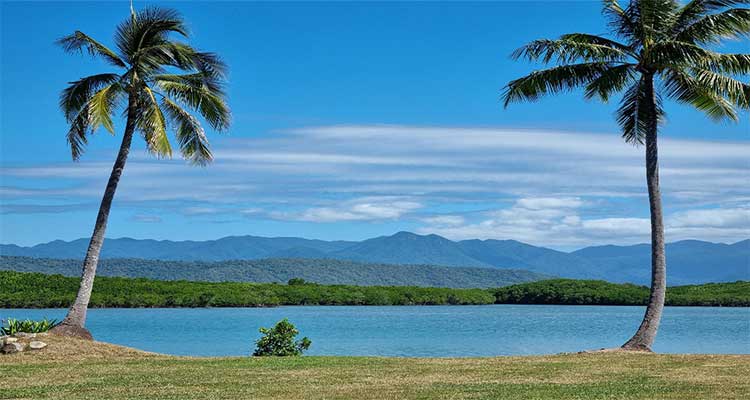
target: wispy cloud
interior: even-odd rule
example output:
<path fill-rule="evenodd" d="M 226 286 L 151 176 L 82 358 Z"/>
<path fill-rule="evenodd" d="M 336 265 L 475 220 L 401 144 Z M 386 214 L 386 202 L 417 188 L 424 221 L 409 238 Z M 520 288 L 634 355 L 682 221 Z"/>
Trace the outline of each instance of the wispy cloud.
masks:
<path fill-rule="evenodd" d="M 125 170 L 116 201 L 144 215 L 161 203 L 164 211 L 190 218 L 220 214 L 223 220 L 245 217 L 314 222 L 409 220 L 411 224 L 423 224 L 422 232 L 442 233 L 454 237 L 505 237 L 545 244 L 576 244 L 591 240 L 616 242 L 643 241 L 645 212 L 643 149 L 624 144 L 619 135 L 508 129 L 392 126 L 371 125 L 367 126 L 328 126 L 300 128 L 261 138 L 232 140 L 230 145 L 215 148 L 215 164 L 207 168 L 191 168 L 180 160 L 158 161 L 136 154 Z M 723 142 L 665 139 L 661 143 L 662 188 L 669 215 L 674 217 L 671 235 L 710 238 L 740 235 L 748 224 L 741 214 L 750 200 L 750 142 Z M 0 189 L 3 212 L 48 212 L 53 208 L 23 208 L 22 204 L 43 203 L 61 207 L 97 203 L 111 166 L 109 160 L 96 159 L 75 164 L 4 166 L 0 169 L 3 185 Z M 733 226 L 693 226 L 700 220 L 707 222 L 713 217 L 732 222 Z"/>
<path fill-rule="evenodd" d="M 422 218 L 422 221 L 430 226 L 443 227 L 455 227 L 463 225 L 466 221 L 464 217 L 459 215 L 438 215 L 434 216 Z"/>
<path fill-rule="evenodd" d="M 585 216 L 591 213 L 585 204 L 575 199 L 521 198 L 508 208 L 481 212 L 473 221 L 447 225 L 435 220 L 425 219 L 426 225 L 419 230 L 423 233 L 437 233 L 453 239 L 485 238 L 506 239 L 514 239 L 540 245 L 549 245 L 561 247 L 573 247 L 593 244 L 614 243 L 625 244 L 647 242 L 650 234 L 650 218 L 620 217 L 594 218 Z M 750 237 L 750 208 L 717 209 L 692 210 L 670 214 L 665 218 L 666 236 L 671 241 L 695 238 L 732 242 Z"/>
<path fill-rule="evenodd" d="M 390 220 L 395 220 L 407 213 L 422 207 L 420 203 L 403 199 L 388 197 L 371 197 L 367 198 L 356 199 L 344 202 L 335 206 L 319 207 L 312 207 L 298 213 L 288 212 L 276 212 L 271 214 L 274 218 L 288 220 L 315 222 L 363 221 Z"/>
<path fill-rule="evenodd" d="M 161 217 L 157 215 L 140 214 L 136 214 L 131 217 L 131 220 L 135 222 L 146 223 L 159 223 L 163 222 Z"/>
<path fill-rule="evenodd" d="M 83 204 L 79 203 L 73 204 L 34 204 L 24 203 L 20 204 L 14 203 L 12 204 L 3 204 L 0 208 L 0 213 L 5 214 L 51 214 L 64 213 L 91 208 L 97 205 L 93 203 L 89 204 Z"/>

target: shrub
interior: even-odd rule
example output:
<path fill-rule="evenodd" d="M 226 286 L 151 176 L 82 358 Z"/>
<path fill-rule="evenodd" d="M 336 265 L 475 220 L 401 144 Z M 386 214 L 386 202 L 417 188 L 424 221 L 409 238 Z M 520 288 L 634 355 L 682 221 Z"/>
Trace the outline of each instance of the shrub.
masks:
<path fill-rule="evenodd" d="M 300 278 L 290 278 L 287 283 L 289 286 L 304 285 L 309 284 L 304 279 Z"/>
<path fill-rule="evenodd" d="M 256 343 L 256 348 L 252 356 L 299 356 L 310 347 L 311 342 L 307 337 L 303 337 L 300 341 L 294 341 L 299 332 L 294 325 L 285 318 L 277 323 L 273 328 L 267 328 L 261 327 L 260 331 L 263 335 Z"/>
<path fill-rule="evenodd" d="M 0 334 L 5 335 L 14 335 L 20 332 L 29 333 L 42 333 L 50 330 L 60 323 L 56 320 L 52 320 L 44 319 L 40 321 L 28 320 L 20 320 L 10 318 L 12 319 L 5 320 L 0 328 Z"/>

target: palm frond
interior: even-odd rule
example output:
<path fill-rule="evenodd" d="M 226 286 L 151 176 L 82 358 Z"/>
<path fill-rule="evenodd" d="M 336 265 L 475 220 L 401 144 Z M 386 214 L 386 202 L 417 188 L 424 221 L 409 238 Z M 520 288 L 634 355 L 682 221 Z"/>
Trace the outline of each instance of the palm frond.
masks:
<path fill-rule="evenodd" d="M 718 62 L 721 57 L 721 54 L 691 43 L 672 40 L 665 40 L 654 44 L 649 50 L 645 60 L 648 64 L 660 69 L 677 66 L 689 67 L 705 65 L 712 62 Z"/>
<path fill-rule="evenodd" d="M 737 112 L 732 104 L 733 100 L 747 106 L 746 88 L 736 88 L 733 83 L 724 81 L 716 81 L 714 76 L 701 74 L 697 78 L 683 71 L 671 70 L 665 74 L 664 85 L 667 96 L 683 103 L 689 104 L 698 109 L 714 120 L 728 119 L 734 121 L 738 120 Z M 727 95 L 732 95 L 729 99 Z M 709 74 L 711 72 L 703 71 Z"/>
<path fill-rule="evenodd" d="M 141 91 L 139 97 L 138 106 L 137 126 L 143 135 L 146 142 L 148 150 L 153 154 L 162 157 L 168 158 L 172 156 L 172 151 L 167 134 L 167 126 L 165 117 L 153 92 L 149 87 L 144 86 Z"/>
<path fill-rule="evenodd" d="M 637 8 L 637 26 L 636 35 L 642 43 L 649 45 L 669 38 L 669 28 L 673 26 L 678 15 L 679 9 L 679 3 L 675 0 L 635 0 L 630 2 L 630 7 Z"/>
<path fill-rule="evenodd" d="M 598 45 L 612 48 L 631 56 L 636 56 L 632 48 L 628 45 L 601 36 L 582 33 L 573 33 L 561 35 L 560 39 L 580 43 L 584 43 Z"/>
<path fill-rule="evenodd" d="M 165 66 L 173 66 L 183 70 L 188 70 L 193 69 L 194 63 L 192 57 L 195 51 L 188 45 L 177 42 L 166 41 L 150 46 L 140 48 L 132 58 L 133 63 L 143 75 L 158 73 L 163 70 Z"/>
<path fill-rule="evenodd" d="M 79 110 L 73 117 L 69 118 L 70 127 L 66 135 L 66 139 L 71 149 L 71 156 L 74 161 L 78 161 L 83 153 L 88 142 L 87 137 L 88 133 L 93 133 L 95 129 L 99 124 L 112 125 L 110 113 L 114 107 L 116 100 L 110 97 L 115 95 L 117 89 L 113 87 L 119 87 L 119 83 L 113 83 L 89 97 Z M 93 105 L 95 102 L 100 104 Z M 108 130 L 112 131 L 109 127 Z"/>
<path fill-rule="evenodd" d="M 158 84 L 166 82 L 182 83 L 192 87 L 201 88 L 220 96 L 224 96 L 223 81 L 207 73 L 201 72 L 186 74 L 161 74 L 153 76 L 152 80 Z"/>
<path fill-rule="evenodd" d="M 657 124 L 663 120 L 665 114 L 662 107 L 661 98 L 656 94 L 651 98 L 649 98 L 646 78 L 642 77 L 639 81 L 633 84 L 625 93 L 616 114 L 617 121 L 620 126 L 623 133 L 622 136 L 626 142 L 633 144 L 643 144 L 648 130 L 649 125 L 655 119 Z M 653 101 L 656 115 L 651 115 L 649 103 Z"/>
<path fill-rule="evenodd" d="M 115 37 L 116 44 L 120 52 L 129 62 L 134 63 L 133 57 L 137 54 L 140 49 L 163 44 L 168 41 L 167 38 L 170 33 L 175 33 L 187 37 L 188 31 L 183 20 L 177 11 L 169 9 L 159 8 L 147 8 L 136 13 L 134 17 L 126 20 L 117 27 Z"/>
<path fill-rule="evenodd" d="M 554 60 L 555 61 L 562 64 L 567 64 L 578 61 L 588 62 L 595 61 L 603 62 L 610 61 L 625 61 L 628 57 L 628 53 L 619 48 L 613 47 L 603 44 L 583 41 L 581 36 L 575 36 L 573 37 L 580 40 L 565 39 L 551 40 L 546 39 L 536 40 L 514 51 L 511 55 L 512 58 L 517 59 L 523 58 L 529 61 L 539 61 L 546 64 Z"/>
<path fill-rule="evenodd" d="M 88 104 L 89 114 L 89 127 L 93 133 L 101 125 L 112 134 L 114 134 L 114 127 L 111 116 L 113 111 L 117 106 L 124 93 L 120 84 L 116 82 L 100 90 L 92 96 Z"/>
<path fill-rule="evenodd" d="M 656 66 L 660 69 L 673 68 L 679 69 L 684 68 L 695 68 L 708 69 L 716 72 L 740 75 L 750 73 L 750 54 L 737 53 L 733 54 L 719 53 L 702 47 L 696 44 L 676 41 L 665 41 L 659 43 L 651 48 L 647 58 L 650 64 Z"/>
<path fill-rule="evenodd" d="M 745 4 L 749 4 L 750 0 L 693 0 L 684 5 L 679 11 L 673 27 L 672 28 L 672 32 L 676 34 L 682 31 L 687 27 L 695 22 L 699 19 L 713 12 L 720 11 L 730 7 Z"/>
<path fill-rule="evenodd" d="M 608 24 L 617 35 L 625 38 L 632 42 L 634 41 L 637 27 L 636 21 L 633 17 L 633 11 L 629 6 L 626 10 L 619 4 L 618 0 L 603 0 L 603 7 L 602 12 L 608 20 Z"/>
<path fill-rule="evenodd" d="M 77 162 L 83 153 L 86 145 L 87 145 L 87 134 L 89 130 L 89 111 L 88 107 L 83 107 L 79 112 L 70 122 L 70 127 L 66 135 L 66 139 L 70 147 L 72 159 Z"/>
<path fill-rule="evenodd" d="M 587 84 L 585 88 L 585 98 L 592 98 L 597 97 L 604 102 L 608 102 L 611 95 L 621 91 L 633 83 L 636 73 L 634 64 L 624 64 L 612 67 L 601 73 L 598 77 Z"/>
<path fill-rule="evenodd" d="M 213 159 L 208 140 L 202 127 L 197 119 L 174 102 L 167 98 L 162 98 L 162 106 L 175 127 L 176 136 L 183 157 L 188 160 L 193 164 L 202 166 L 208 164 Z"/>
<path fill-rule="evenodd" d="M 614 65 L 607 62 L 595 62 L 560 66 L 534 72 L 524 77 L 511 81 L 506 87 L 502 95 L 505 108 L 512 102 L 525 101 L 535 101 L 544 95 L 569 91 L 581 86 L 586 85 L 598 78 Z"/>
<path fill-rule="evenodd" d="M 691 75 L 698 83 L 711 91 L 729 99 L 736 107 L 743 109 L 750 109 L 750 85 L 734 78 L 708 70 L 703 70 L 697 69 L 692 71 Z"/>
<path fill-rule="evenodd" d="M 727 39 L 741 39 L 750 37 L 750 9 L 744 8 L 734 8 L 720 13 L 705 16 L 676 33 L 675 40 L 693 43 L 718 43 L 722 40 Z"/>
<path fill-rule="evenodd" d="M 736 75 L 745 75 L 750 74 L 750 54 L 744 54 L 740 53 L 734 54 L 724 54 L 726 53 L 715 56 L 715 57 L 700 64 L 700 67 L 711 70 L 715 72 Z"/>
<path fill-rule="evenodd" d="M 195 65 L 195 69 L 203 73 L 218 79 L 224 79 L 227 74 L 227 66 L 221 58 L 217 54 L 209 52 L 194 52 L 193 59 Z"/>
<path fill-rule="evenodd" d="M 203 82 L 194 79 L 194 74 L 186 75 L 160 75 L 154 82 L 171 97 L 199 112 L 214 129 L 221 131 L 229 127 L 231 115 L 230 111 L 223 98 L 223 93 L 217 90 L 213 90 Z"/>
<path fill-rule="evenodd" d="M 114 52 L 92 38 L 80 31 L 77 31 L 72 34 L 64 37 L 58 40 L 57 43 L 62 46 L 65 51 L 70 52 L 83 52 L 85 49 L 91 56 L 100 56 L 110 63 L 117 66 L 125 67 L 124 61 Z"/>
<path fill-rule="evenodd" d="M 139 66 L 141 71 L 157 72 L 162 70 L 164 66 L 173 66 L 185 71 L 197 71 L 203 73 L 216 79 L 225 79 L 227 67 L 215 53 L 201 52 L 186 44 L 177 42 L 165 42 L 160 44 L 140 49 L 133 58 L 133 62 Z"/>
<path fill-rule="evenodd" d="M 69 86 L 61 92 L 59 106 L 68 122 L 72 122 L 76 118 L 83 107 L 94 93 L 104 87 L 111 84 L 119 79 L 119 75 L 111 73 L 93 75 L 71 82 Z"/>

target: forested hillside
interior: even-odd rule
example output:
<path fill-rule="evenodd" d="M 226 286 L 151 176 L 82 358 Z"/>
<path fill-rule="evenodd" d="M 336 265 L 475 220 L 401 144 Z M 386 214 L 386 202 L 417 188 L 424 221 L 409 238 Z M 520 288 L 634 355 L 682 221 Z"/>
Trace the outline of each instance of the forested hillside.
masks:
<path fill-rule="evenodd" d="M 100 276 L 146 278 L 161 280 L 184 280 L 218 282 L 224 281 L 247 282 L 286 282 L 294 277 L 323 284 L 340 284 L 370 286 L 376 285 L 467 288 L 480 288 L 495 287 L 550 278 L 550 276 L 522 270 L 483 268 L 458 268 L 424 265 L 390 265 L 326 259 L 281 259 L 241 260 L 214 262 L 187 262 L 134 259 L 102 259 L 96 273 Z M 54 274 L 77 277 L 81 274 L 81 261 L 71 259 L 41 259 L 25 257 L 0 257 L 0 270 Z"/>

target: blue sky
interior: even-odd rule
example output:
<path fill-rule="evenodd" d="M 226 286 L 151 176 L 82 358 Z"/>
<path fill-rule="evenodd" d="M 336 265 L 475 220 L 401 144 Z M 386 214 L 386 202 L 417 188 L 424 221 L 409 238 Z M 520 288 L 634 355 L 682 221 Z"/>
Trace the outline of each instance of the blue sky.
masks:
<path fill-rule="evenodd" d="M 567 250 L 592 244 L 645 242 L 649 238 L 642 151 L 621 141 L 612 113 L 616 105 L 583 101 L 579 92 L 503 109 L 498 99 L 502 85 L 536 67 L 508 59 L 512 50 L 530 40 L 573 32 L 606 33 L 598 2 L 541 2 L 451 3 L 227 3 L 171 2 L 162 4 L 179 10 L 190 24 L 194 46 L 221 54 L 230 67 L 228 89 L 234 124 L 227 135 L 209 132 L 217 161 L 207 168 L 194 168 L 179 160 L 154 160 L 138 141 L 118 190 L 107 236 L 166 239 L 210 239 L 229 235 L 294 236 L 327 239 L 361 239 L 405 230 L 440 234 L 450 238 L 508 238 Z M 57 107 L 58 94 L 67 82 L 92 73 L 109 71 L 108 65 L 85 56 L 68 55 L 54 45 L 54 40 L 78 29 L 110 45 L 114 26 L 128 15 L 127 1 L 90 3 L 2 2 L 0 166 L 0 242 L 28 245 L 58 239 L 69 240 L 89 235 L 120 137 L 97 132 L 80 163 L 72 163 L 65 141 L 66 124 Z M 668 123 L 662 130 L 662 181 L 669 241 L 690 238 L 730 242 L 750 237 L 750 130 L 746 113 L 739 124 L 716 124 L 682 105 L 667 103 Z M 719 50 L 747 51 L 749 44 L 734 42 Z M 161 3 L 136 1 L 136 8 Z"/>

